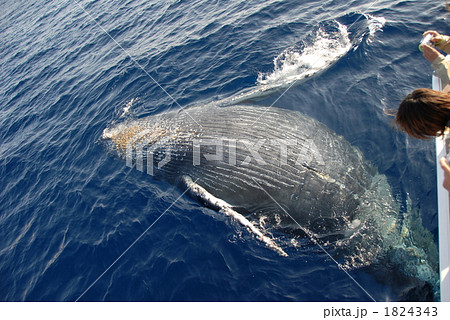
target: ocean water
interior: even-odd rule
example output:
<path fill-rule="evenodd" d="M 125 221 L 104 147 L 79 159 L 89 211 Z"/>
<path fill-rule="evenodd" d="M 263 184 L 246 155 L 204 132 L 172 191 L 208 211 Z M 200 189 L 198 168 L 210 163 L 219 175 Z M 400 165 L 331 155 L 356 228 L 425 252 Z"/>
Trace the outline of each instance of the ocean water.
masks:
<path fill-rule="evenodd" d="M 398 299 L 389 281 L 382 281 L 366 268 L 355 268 L 348 271 L 358 285 L 315 245 L 305 240 L 289 248 L 289 257 L 281 257 L 260 243 L 239 224 L 183 195 L 182 190 L 129 167 L 109 154 L 99 141 L 105 127 L 131 117 L 141 117 L 201 103 L 230 103 L 251 97 L 261 104 L 296 110 L 311 116 L 343 136 L 386 176 L 393 199 L 402 209 L 419 211 L 423 226 L 437 238 L 436 174 L 433 142 L 410 139 L 393 128 L 385 109 L 395 109 L 406 94 L 418 87 L 430 87 L 431 67 L 417 48 L 422 32 L 431 29 L 449 34 L 448 13 L 441 1 L 344 0 L 198 1 L 50 1 L 0 1 L 0 142 L 0 301 L 372 301 L 388 301 Z"/>

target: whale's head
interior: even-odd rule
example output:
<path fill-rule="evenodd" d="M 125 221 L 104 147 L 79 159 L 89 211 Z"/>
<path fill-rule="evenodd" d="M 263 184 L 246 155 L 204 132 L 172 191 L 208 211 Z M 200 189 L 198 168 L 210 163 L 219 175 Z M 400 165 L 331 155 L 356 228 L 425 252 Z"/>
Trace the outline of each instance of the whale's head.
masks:
<path fill-rule="evenodd" d="M 104 129 L 101 138 L 102 142 L 106 144 L 107 148 L 118 155 L 121 159 L 126 159 L 131 153 L 135 153 L 141 150 L 145 150 L 168 135 L 169 131 L 156 123 L 149 123 L 146 121 L 133 120 L 128 122 L 121 123 Z"/>

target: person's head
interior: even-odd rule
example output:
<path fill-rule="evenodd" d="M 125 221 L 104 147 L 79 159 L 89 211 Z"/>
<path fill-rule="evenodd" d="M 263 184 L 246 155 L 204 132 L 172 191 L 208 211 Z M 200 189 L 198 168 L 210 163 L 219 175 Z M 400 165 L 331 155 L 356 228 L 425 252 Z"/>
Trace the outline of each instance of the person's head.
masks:
<path fill-rule="evenodd" d="M 437 91 L 424 88 L 413 90 L 401 103 L 396 114 L 395 123 L 403 130 L 411 136 L 416 138 L 423 139 L 441 135 L 444 133 L 447 123 L 450 119 L 450 95 Z"/>

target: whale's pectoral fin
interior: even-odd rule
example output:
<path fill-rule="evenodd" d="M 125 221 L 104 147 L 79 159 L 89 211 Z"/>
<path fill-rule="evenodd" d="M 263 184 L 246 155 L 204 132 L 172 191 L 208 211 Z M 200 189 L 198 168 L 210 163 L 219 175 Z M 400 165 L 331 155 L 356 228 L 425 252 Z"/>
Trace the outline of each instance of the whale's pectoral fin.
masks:
<path fill-rule="evenodd" d="M 233 209 L 233 206 L 229 204 L 225 201 L 214 196 L 201 186 L 195 182 L 188 176 L 182 176 L 182 182 L 186 188 L 188 188 L 187 192 L 190 196 L 198 201 L 207 207 L 217 211 L 225 214 L 233 218 L 241 224 L 245 226 L 252 233 L 256 235 L 258 239 L 262 241 L 270 248 L 274 250 L 283 256 L 288 256 L 284 250 L 279 247 L 272 239 L 267 236 L 240 213 Z"/>
<path fill-rule="evenodd" d="M 232 209 L 240 214 L 242 214 L 244 216 L 249 216 L 253 213 L 251 212 L 244 207 L 240 206 L 232 206 Z"/>

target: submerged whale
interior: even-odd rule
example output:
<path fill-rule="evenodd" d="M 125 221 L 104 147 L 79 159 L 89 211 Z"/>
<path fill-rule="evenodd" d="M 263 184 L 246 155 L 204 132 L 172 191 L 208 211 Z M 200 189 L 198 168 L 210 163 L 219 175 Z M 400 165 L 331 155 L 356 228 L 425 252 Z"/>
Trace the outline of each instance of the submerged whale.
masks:
<path fill-rule="evenodd" d="M 297 237 L 308 237 L 332 252 L 342 269 L 349 269 L 376 266 L 380 278 L 385 278 L 395 270 L 395 275 L 386 280 L 411 284 L 401 289 L 405 300 L 436 300 L 439 285 L 437 259 L 431 234 L 423 228 L 418 214 L 401 213 L 390 192 L 386 177 L 377 173 L 360 152 L 347 141 L 321 123 L 299 112 L 279 108 L 244 105 L 222 106 L 204 105 L 126 121 L 107 128 L 103 131 L 102 139 L 109 148 L 129 165 L 158 179 L 163 179 L 186 190 L 206 206 L 236 218 L 269 247 L 285 256 L 287 250 L 255 223 L 265 218 L 277 229 Z"/>

